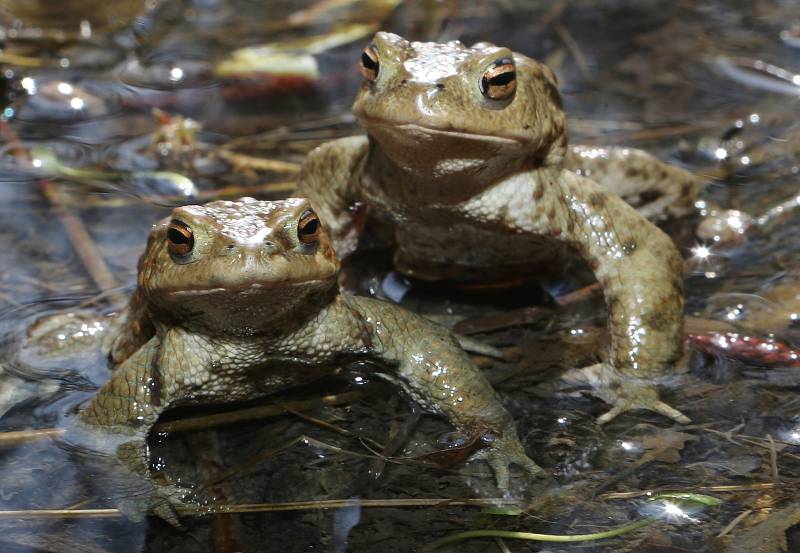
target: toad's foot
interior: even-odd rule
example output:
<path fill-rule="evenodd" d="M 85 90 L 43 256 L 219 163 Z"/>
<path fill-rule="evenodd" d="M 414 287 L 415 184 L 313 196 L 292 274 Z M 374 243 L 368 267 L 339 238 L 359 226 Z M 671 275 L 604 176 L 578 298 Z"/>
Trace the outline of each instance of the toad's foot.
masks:
<path fill-rule="evenodd" d="M 115 434 L 106 429 L 72 420 L 58 444 L 70 453 L 91 478 L 87 483 L 95 495 L 108 498 L 126 518 L 134 522 L 142 522 L 147 514 L 151 514 L 160 518 L 177 528 L 182 528 L 177 513 L 182 510 L 190 511 L 199 507 L 194 501 L 195 493 L 193 489 L 177 486 L 159 473 L 151 474 L 146 452 L 146 443 L 137 437 Z"/>
<path fill-rule="evenodd" d="M 521 467 L 527 476 L 534 477 L 541 476 L 543 469 L 527 456 L 522 445 L 516 436 L 515 432 L 511 431 L 504 436 L 486 435 L 482 439 L 494 439 L 491 445 L 472 456 L 472 460 L 482 459 L 487 461 L 493 471 L 498 489 L 504 491 L 509 490 L 510 478 L 509 466 L 514 465 Z"/>
<path fill-rule="evenodd" d="M 598 363 L 593 365 L 579 369 L 573 369 L 562 375 L 562 382 L 567 385 L 588 385 L 592 387 L 589 393 L 609 404 L 613 407 L 597 419 L 598 424 L 605 424 L 624 412 L 636 409 L 643 409 L 656 412 L 682 424 L 688 424 L 692 421 L 681 412 L 660 400 L 656 384 L 651 381 L 640 379 L 619 374 L 612 366 L 606 363 Z"/>
<path fill-rule="evenodd" d="M 175 528 L 182 528 L 179 518 L 179 510 L 196 510 L 201 506 L 189 500 L 192 494 L 191 490 L 173 485 L 167 485 L 152 483 L 152 488 L 145 493 L 116 498 L 116 506 L 125 517 L 134 522 L 141 522 L 148 513 L 161 518 Z"/>

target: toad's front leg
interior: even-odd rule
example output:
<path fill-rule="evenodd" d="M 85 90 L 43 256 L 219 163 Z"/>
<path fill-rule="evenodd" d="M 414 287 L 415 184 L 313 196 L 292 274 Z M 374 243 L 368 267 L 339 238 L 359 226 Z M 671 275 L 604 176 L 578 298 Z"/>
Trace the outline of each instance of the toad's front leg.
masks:
<path fill-rule="evenodd" d="M 191 491 L 156 482 L 151 476 L 147 442 L 148 434 L 162 412 L 188 394 L 193 385 L 190 381 L 197 380 L 198 388 L 202 379 L 201 368 L 207 364 L 195 355 L 170 343 L 175 338 L 169 332 L 164 336 L 154 336 L 116 368 L 110 380 L 103 385 L 88 403 L 68 430 L 64 439 L 67 446 L 83 458 L 120 510 L 130 519 L 139 520 L 148 511 L 179 527 L 176 508 L 192 504 L 185 501 Z M 179 384 L 175 375 L 184 375 L 185 383 Z"/>
<path fill-rule="evenodd" d="M 459 345 L 457 340 L 447 329 L 394 305 L 366 298 L 352 297 L 347 300 L 361 314 L 370 344 L 371 354 L 379 365 L 394 369 L 383 373 L 387 379 L 399 385 L 406 393 L 426 410 L 443 415 L 457 428 L 469 437 L 481 439 L 487 446 L 471 458 L 487 460 L 494 472 L 498 488 L 507 489 L 509 485 L 509 465 L 518 465 L 530 475 L 535 475 L 543 471 L 527 455 L 517 436 L 514 422 L 500 402 L 488 381 Z"/>
<path fill-rule="evenodd" d="M 612 405 L 612 409 L 598 420 L 602 423 L 627 410 L 641 408 L 653 410 L 682 423 L 690 422 L 688 418 L 659 399 L 655 384 L 668 376 L 683 352 L 683 282 L 681 257 L 671 239 L 622 200 L 594 182 L 567 171 L 541 169 L 527 175 L 529 186 L 520 186 L 520 181 L 500 185 L 489 193 L 497 196 L 483 199 L 477 206 L 494 205 L 500 197 L 508 208 L 482 212 L 484 218 L 493 218 L 516 232 L 547 236 L 568 243 L 587 261 L 602 289 L 607 307 L 610 348 L 607 363 L 572 372 L 566 376 L 577 382 L 590 384 L 597 396 Z"/>
<path fill-rule="evenodd" d="M 303 164 L 298 183 L 297 195 L 307 197 L 327 227 L 334 241 L 335 250 L 340 258 L 344 258 L 356 249 L 359 234 L 367 214 L 359 212 L 358 204 L 360 197 L 360 180 L 368 150 L 368 141 L 366 136 L 352 136 L 324 143 L 309 153 Z"/>

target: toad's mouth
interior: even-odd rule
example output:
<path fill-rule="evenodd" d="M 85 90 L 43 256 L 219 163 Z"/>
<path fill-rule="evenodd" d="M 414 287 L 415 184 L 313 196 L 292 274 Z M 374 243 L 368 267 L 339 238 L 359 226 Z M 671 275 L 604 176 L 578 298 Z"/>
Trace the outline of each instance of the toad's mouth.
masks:
<path fill-rule="evenodd" d="M 477 133 L 453 127 L 445 128 L 441 126 L 420 124 L 419 122 L 406 122 L 398 120 L 388 120 L 360 115 L 358 119 L 360 124 L 369 131 L 375 130 L 383 134 L 406 136 L 410 138 L 418 138 L 424 136 L 432 138 L 452 139 L 495 144 L 499 146 L 518 146 L 524 144 L 529 140 L 519 137 L 486 133 Z"/>
<path fill-rule="evenodd" d="M 226 284 L 222 283 L 205 286 L 197 286 L 175 290 L 167 290 L 168 294 L 176 298 L 219 294 L 230 295 L 257 295 L 266 292 L 279 292 L 285 289 L 290 296 L 292 288 L 320 286 L 332 283 L 332 279 L 310 279 L 304 279 L 235 283 Z"/>

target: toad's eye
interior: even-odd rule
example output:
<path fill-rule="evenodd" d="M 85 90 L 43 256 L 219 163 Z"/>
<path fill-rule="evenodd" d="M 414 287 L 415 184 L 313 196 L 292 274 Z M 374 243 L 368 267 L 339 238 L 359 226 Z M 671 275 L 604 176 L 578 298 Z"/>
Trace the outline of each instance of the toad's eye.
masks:
<path fill-rule="evenodd" d="M 194 237 L 191 228 L 183 222 L 176 220 L 170 222 L 167 232 L 167 243 L 169 252 L 173 255 L 182 257 L 188 255 L 192 251 L 194 244 Z"/>
<path fill-rule="evenodd" d="M 487 98 L 494 100 L 504 100 L 510 98 L 514 93 L 516 89 L 516 73 L 514 61 L 510 58 L 501 58 L 492 63 L 483 75 L 480 84 L 482 94 Z"/>
<path fill-rule="evenodd" d="M 367 45 L 362 53 L 359 64 L 359 69 L 364 78 L 372 83 L 377 79 L 380 66 L 377 49 L 374 44 Z"/>
<path fill-rule="evenodd" d="M 318 216 L 311 210 L 307 210 L 300 217 L 297 227 L 298 239 L 304 244 L 314 244 L 319 238 L 320 229 L 321 225 Z"/>

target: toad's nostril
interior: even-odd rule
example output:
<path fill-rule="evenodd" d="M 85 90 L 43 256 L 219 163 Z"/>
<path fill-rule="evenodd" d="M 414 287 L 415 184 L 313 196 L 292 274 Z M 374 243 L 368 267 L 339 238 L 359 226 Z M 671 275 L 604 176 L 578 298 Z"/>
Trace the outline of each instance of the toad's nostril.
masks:
<path fill-rule="evenodd" d="M 435 85 L 438 90 L 443 90 L 445 89 L 445 85 L 441 83 L 439 83 Z"/>
<path fill-rule="evenodd" d="M 235 244 L 228 244 L 227 247 L 227 249 L 231 250 L 235 248 Z"/>

